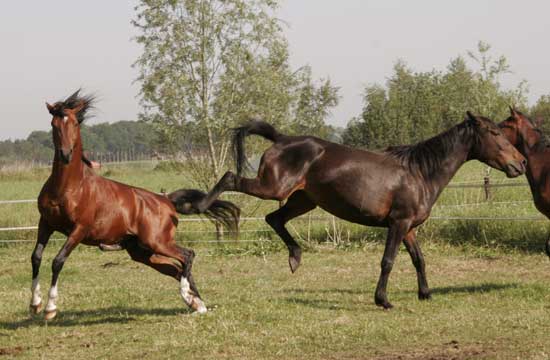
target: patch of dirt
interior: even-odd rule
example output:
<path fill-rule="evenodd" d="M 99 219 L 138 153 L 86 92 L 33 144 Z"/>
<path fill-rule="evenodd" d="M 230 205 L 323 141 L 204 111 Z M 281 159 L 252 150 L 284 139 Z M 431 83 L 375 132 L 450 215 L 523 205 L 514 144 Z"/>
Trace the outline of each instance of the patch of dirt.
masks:
<path fill-rule="evenodd" d="M 23 347 L 19 346 L 15 346 L 17 347 L 10 347 L 0 348 L 0 356 L 9 355 L 18 355 L 22 353 L 23 351 Z"/>
<path fill-rule="evenodd" d="M 410 352 L 394 353 L 390 353 L 374 357 L 371 359 L 380 360 L 463 360 L 477 358 L 485 358 L 495 353 L 492 349 L 483 346 L 479 344 L 473 344 L 461 345 L 457 340 L 452 340 L 451 342 L 443 344 L 441 347 L 433 348 L 426 348 L 422 350 L 411 350 Z"/>

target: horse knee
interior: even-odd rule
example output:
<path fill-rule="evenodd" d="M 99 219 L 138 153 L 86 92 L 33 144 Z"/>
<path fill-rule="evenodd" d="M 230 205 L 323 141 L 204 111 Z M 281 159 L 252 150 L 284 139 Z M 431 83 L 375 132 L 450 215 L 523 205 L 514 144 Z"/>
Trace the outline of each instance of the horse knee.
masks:
<path fill-rule="evenodd" d="M 390 259 L 384 258 L 383 258 L 381 262 L 381 268 L 383 272 L 390 272 L 392 269 L 394 261 Z"/>
<path fill-rule="evenodd" d="M 265 216 L 265 220 L 272 228 L 276 229 L 282 227 L 285 223 L 281 217 L 276 211 Z"/>
<path fill-rule="evenodd" d="M 31 256 L 31 262 L 33 267 L 39 267 L 41 262 L 42 256 L 38 251 L 34 251 Z"/>
<path fill-rule="evenodd" d="M 52 272 L 55 274 L 60 272 L 64 264 L 65 259 L 61 257 L 55 257 L 52 263 Z"/>

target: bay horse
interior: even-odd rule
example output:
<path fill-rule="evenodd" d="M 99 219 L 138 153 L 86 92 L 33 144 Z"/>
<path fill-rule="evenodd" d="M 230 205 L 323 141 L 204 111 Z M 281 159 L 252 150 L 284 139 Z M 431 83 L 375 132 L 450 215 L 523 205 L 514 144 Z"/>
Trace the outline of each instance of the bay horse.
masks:
<path fill-rule="evenodd" d="M 58 278 L 64 263 L 76 246 L 80 243 L 105 249 L 124 248 L 133 260 L 143 263 L 180 282 L 180 293 L 185 303 L 195 311 L 203 314 L 207 310 L 200 296 L 191 273 L 192 264 L 195 254 L 192 250 L 180 247 L 175 242 L 174 237 L 178 220 L 177 213 L 189 214 L 197 211 L 186 205 L 191 200 L 195 201 L 205 194 L 195 190 L 183 190 L 164 196 L 139 188 L 116 182 L 97 175 L 89 166 L 89 161 L 83 155 L 80 127 L 94 101 L 93 96 L 79 96 L 80 89 L 66 99 L 46 106 L 52 117 L 51 122 L 55 152 L 52 170 L 38 197 L 38 207 L 40 214 L 37 242 L 32 255 L 32 285 L 31 312 L 37 314 L 43 309 L 38 276 L 42 255 L 51 235 L 55 230 L 69 237 L 53 260 L 51 286 L 45 311 L 45 320 L 53 319 L 57 315 Z M 236 229 L 240 210 L 230 202 L 216 201 L 204 211 L 205 215 Z"/>
<path fill-rule="evenodd" d="M 290 136 L 282 134 L 265 121 L 253 120 L 241 127 L 234 129 L 233 148 L 235 152 L 237 173 L 227 172 L 206 196 L 193 204 L 198 212 L 207 208 L 225 191 L 237 191 L 260 198 L 282 201 L 287 200 L 284 206 L 266 216 L 266 221 L 283 240 L 289 251 L 289 263 L 291 271 L 295 272 L 301 262 L 301 249 L 285 227 L 286 222 L 319 207 L 340 218 L 358 224 L 389 228 L 381 265 L 381 272 L 375 293 L 375 303 L 388 310 L 393 305 L 387 299 L 386 289 L 389 275 L 399 248 L 399 244 L 403 241 L 416 269 L 419 299 L 430 299 L 430 292 L 425 273 L 425 264 L 421 250 L 416 238 L 415 229 L 429 217 L 432 206 L 445 187 L 464 162 L 476 159 L 504 172 L 511 178 L 525 173 L 526 160 L 505 138 L 498 127 L 489 119 L 468 112 L 464 121 L 444 132 L 418 144 L 392 147 L 380 152 L 361 150 L 330 142 L 311 136 Z M 272 142 L 272 146 L 263 153 L 256 178 L 246 178 L 241 175 L 247 163 L 244 148 L 244 140 L 247 135 L 258 135 Z"/>
<path fill-rule="evenodd" d="M 515 146 L 519 151 L 528 161 L 526 175 L 536 208 L 550 220 L 550 145 L 542 132 L 533 121 L 523 114 L 510 106 L 510 117 L 500 123 L 499 126 L 509 142 Z M 550 258 L 550 235 L 545 242 L 545 249 L 546 253 Z"/>

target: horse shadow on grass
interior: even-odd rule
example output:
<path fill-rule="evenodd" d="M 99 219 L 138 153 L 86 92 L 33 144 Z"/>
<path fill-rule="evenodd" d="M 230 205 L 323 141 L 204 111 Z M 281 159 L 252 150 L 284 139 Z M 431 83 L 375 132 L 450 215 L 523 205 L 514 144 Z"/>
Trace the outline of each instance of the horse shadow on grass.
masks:
<path fill-rule="evenodd" d="M 137 320 L 141 316 L 155 316 L 160 317 L 182 315 L 188 315 L 193 312 L 189 309 L 181 307 L 175 308 L 141 308 L 117 306 L 107 308 L 84 310 L 74 310 L 60 311 L 55 319 L 47 322 L 43 318 L 43 313 L 35 316 L 25 315 L 25 318 L 18 321 L 0 321 L 0 330 L 16 330 L 20 328 L 35 326 L 46 326 L 67 327 L 87 325 L 106 324 L 126 324 Z"/>
<path fill-rule="evenodd" d="M 483 293 L 495 291 L 500 291 L 509 289 L 513 289 L 521 287 L 522 285 L 518 283 L 481 283 L 482 284 L 452 286 L 440 287 L 431 288 L 431 294 L 440 294 L 442 295 L 460 293 Z"/>
<path fill-rule="evenodd" d="M 320 298 L 329 295 L 369 295 L 369 300 L 371 295 L 370 291 L 363 289 L 330 288 L 326 289 L 287 289 L 281 292 L 296 294 L 306 294 L 311 296 L 307 299 L 295 296 L 287 297 L 282 300 L 288 303 L 300 305 L 319 309 L 330 310 L 358 310 L 355 306 L 344 305 L 337 300 L 329 300 L 325 298 Z M 430 290 L 433 295 L 459 294 L 461 293 L 474 294 L 503 291 L 509 289 L 515 289 L 524 286 L 518 283 L 481 283 L 481 284 L 435 287 Z M 416 289 L 414 290 L 406 290 L 401 292 L 408 293 L 412 293 L 416 294 Z M 363 304 L 364 300 L 357 302 Z"/>

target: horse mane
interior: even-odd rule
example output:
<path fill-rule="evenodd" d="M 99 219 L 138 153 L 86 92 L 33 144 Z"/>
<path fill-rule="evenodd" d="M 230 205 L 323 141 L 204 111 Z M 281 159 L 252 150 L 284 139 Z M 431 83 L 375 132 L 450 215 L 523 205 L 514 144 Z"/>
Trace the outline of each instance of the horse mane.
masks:
<path fill-rule="evenodd" d="M 538 140 L 534 145 L 533 147 L 535 151 L 542 151 L 547 148 L 550 147 L 550 142 L 547 135 L 540 129 L 530 117 L 520 113 L 520 114 L 526 118 L 533 127 L 533 130 L 540 135 L 540 136 Z"/>
<path fill-rule="evenodd" d="M 81 89 L 79 89 L 64 100 L 58 101 L 53 106 L 53 110 L 50 111 L 51 114 L 62 117 L 65 116 L 64 111 L 66 109 L 72 109 L 82 104 L 84 105 L 81 110 L 76 114 L 78 122 L 81 123 L 90 117 L 89 110 L 94 109 L 94 104 L 96 99 L 95 96 L 90 94 L 81 96 L 80 93 Z"/>
<path fill-rule="evenodd" d="M 383 151 L 400 161 L 402 165 L 415 172 L 420 172 L 424 178 L 432 178 L 434 174 L 440 171 L 443 163 L 454 150 L 458 144 L 462 144 L 473 138 L 476 143 L 480 140 L 474 126 L 466 120 L 445 131 L 431 138 L 416 144 L 408 145 L 391 146 Z"/>

